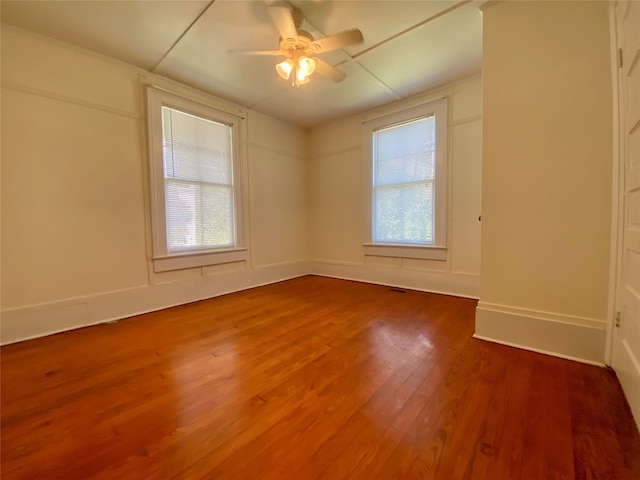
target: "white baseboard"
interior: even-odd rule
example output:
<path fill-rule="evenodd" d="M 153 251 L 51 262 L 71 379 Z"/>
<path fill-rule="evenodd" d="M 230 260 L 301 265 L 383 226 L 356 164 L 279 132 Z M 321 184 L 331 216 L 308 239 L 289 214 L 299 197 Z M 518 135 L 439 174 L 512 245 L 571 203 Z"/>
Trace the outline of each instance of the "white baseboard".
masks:
<path fill-rule="evenodd" d="M 601 366 L 605 365 L 606 322 L 597 320 L 556 314 L 480 302 L 476 310 L 476 327 L 474 337 L 481 339 L 542 353 Z"/>
<path fill-rule="evenodd" d="M 480 279 L 478 275 L 431 271 L 396 268 L 387 268 L 365 264 L 347 263 L 338 263 L 323 261 L 315 261 L 312 273 L 316 275 L 390 286 L 434 293 L 478 299 Z"/>
<path fill-rule="evenodd" d="M 218 275 L 205 275 L 169 283 L 164 283 L 111 292 L 12 309 L 3 310 L 0 328 L 0 344 L 4 345 L 74 329 L 107 322 L 238 291 L 305 275 L 313 274 L 432 292 L 477 298 L 479 283 L 478 276 L 443 273 L 433 273 L 400 269 L 389 269 L 364 265 L 336 264 L 321 262 L 295 262 L 222 273 Z"/>
<path fill-rule="evenodd" d="M 107 322 L 196 301 L 302 276 L 311 273 L 311 264 L 307 262 L 294 262 L 227 273 L 220 275 L 202 276 L 185 281 L 145 286 L 56 302 L 6 310 L 2 311 L 2 321 L 0 327 L 0 345 L 8 344 L 83 327 Z"/>
<path fill-rule="evenodd" d="M 366 282 L 416 290 L 473 298 L 477 298 L 479 291 L 479 276 L 453 273 L 401 268 L 387 268 L 382 266 L 315 261 L 286 263 L 232 271 L 221 270 L 219 274 L 207 274 L 165 283 L 161 283 L 42 304 L 3 310 L 0 328 L 0 345 L 8 344 L 83 327 L 107 322 L 259 286 L 309 274 Z"/>

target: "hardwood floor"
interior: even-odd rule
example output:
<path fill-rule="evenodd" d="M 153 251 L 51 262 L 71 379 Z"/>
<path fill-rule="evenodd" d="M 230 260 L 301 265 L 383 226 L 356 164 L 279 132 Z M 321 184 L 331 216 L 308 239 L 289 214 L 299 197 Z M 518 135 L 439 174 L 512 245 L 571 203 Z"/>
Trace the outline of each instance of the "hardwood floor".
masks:
<path fill-rule="evenodd" d="M 640 438 L 616 378 L 612 371 L 472 339 L 476 301 L 411 291 L 404 293 L 380 286 L 309 276 L 129 319 L 1 348 L 1 458 L 3 479 L 245 479 L 492 479 L 640 479 Z"/>

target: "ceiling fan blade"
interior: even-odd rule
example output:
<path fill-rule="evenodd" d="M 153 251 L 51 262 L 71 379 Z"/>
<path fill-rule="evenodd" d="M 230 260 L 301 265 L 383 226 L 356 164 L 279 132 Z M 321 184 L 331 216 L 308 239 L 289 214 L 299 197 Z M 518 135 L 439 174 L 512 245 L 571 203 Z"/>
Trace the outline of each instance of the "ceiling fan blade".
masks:
<path fill-rule="evenodd" d="M 237 49 L 233 49 L 226 52 L 232 54 L 255 55 L 278 56 L 286 56 L 286 54 L 280 50 L 249 50 Z"/>
<path fill-rule="evenodd" d="M 297 31 L 293 19 L 291 7 L 287 4 L 283 2 L 275 2 L 267 6 L 270 15 L 280 35 L 283 40 L 290 39 L 296 41 L 298 40 Z"/>
<path fill-rule="evenodd" d="M 338 33 L 334 35 L 321 39 L 312 42 L 311 45 L 314 52 L 320 53 L 337 49 L 361 43 L 364 41 L 363 35 L 359 29 L 353 29 Z"/>
<path fill-rule="evenodd" d="M 320 58 L 314 57 L 314 61 L 316 62 L 315 71 L 321 75 L 326 77 L 336 82 L 341 82 L 346 76 L 346 74 L 340 70 L 324 61 Z"/>

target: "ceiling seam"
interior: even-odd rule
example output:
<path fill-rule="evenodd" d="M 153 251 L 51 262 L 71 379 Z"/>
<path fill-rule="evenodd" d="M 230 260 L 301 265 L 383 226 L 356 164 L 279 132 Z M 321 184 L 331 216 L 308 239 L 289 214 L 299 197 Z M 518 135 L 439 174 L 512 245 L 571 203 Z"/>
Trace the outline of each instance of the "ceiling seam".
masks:
<path fill-rule="evenodd" d="M 455 4 L 385 39 L 353 55 L 349 54 L 346 50 L 340 49 L 348 58 L 337 63 L 332 66 L 337 67 L 351 63 L 355 63 L 368 74 L 398 100 L 405 98 L 384 82 L 358 61 L 357 58 L 393 40 L 414 30 L 463 6 L 474 2 L 476 0 L 463 0 Z M 264 99 L 258 100 L 245 108 L 254 109 L 261 104 L 283 95 L 286 91 L 284 89 Z M 313 29 L 325 37 L 327 36 L 324 32 L 319 29 L 305 17 L 305 22 L 309 24 Z"/>
<path fill-rule="evenodd" d="M 349 59 L 338 62 L 335 66 L 343 65 L 354 62 L 361 68 L 366 72 L 376 81 L 386 89 L 390 94 L 398 99 L 404 98 L 396 92 L 388 85 L 375 75 L 368 69 L 361 64 L 362 63 L 356 61 L 354 56 L 351 56 L 348 51 L 341 47 L 340 51 Z M 325 37 L 329 36 L 325 32 L 316 27 L 308 18 L 305 18 L 305 22 L 311 26 L 313 30 L 318 32 Z M 280 95 L 284 93 L 284 91 L 276 93 L 273 98 Z M 258 102 L 257 105 L 262 102 Z"/>
<path fill-rule="evenodd" d="M 377 48 L 426 24 L 451 12 L 465 5 L 473 2 L 475 0 L 464 0 L 435 14 L 421 21 L 416 24 L 405 29 L 355 54 L 350 56 L 351 60 L 345 60 L 334 65 L 337 67 L 356 59 L 361 56 Z"/>
<path fill-rule="evenodd" d="M 352 55 L 344 49 L 340 50 L 349 58 L 336 63 L 333 67 L 337 67 L 354 62 L 394 96 L 399 100 L 405 98 L 397 92 L 369 70 L 362 63 L 357 61 L 357 58 L 381 46 L 426 24 L 451 12 L 465 5 L 473 2 L 475 0 L 463 0 L 407 28 L 359 52 Z M 306 17 L 305 21 L 317 31 L 326 37 L 327 35 L 310 22 Z M 279 92 L 267 100 L 278 96 L 285 92 Z M 255 107 L 264 101 L 264 100 L 255 103 Z"/>
<path fill-rule="evenodd" d="M 361 68 L 365 71 L 378 82 L 382 85 L 394 96 L 399 100 L 403 98 L 403 97 L 399 94 L 392 88 L 379 78 L 379 77 L 372 73 L 372 72 L 359 62 L 355 61 L 353 58 L 348 62 L 354 61 Z"/>
<path fill-rule="evenodd" d="M 213 4 L 216 0 L 210 0 L 209 2 L 195 18 L 187 27 L 178 37 L 172 44 L 162 57 L 148 70 L 152 73 L 156 73 L 156 70 L 182 39 L 208 10 Z"/>

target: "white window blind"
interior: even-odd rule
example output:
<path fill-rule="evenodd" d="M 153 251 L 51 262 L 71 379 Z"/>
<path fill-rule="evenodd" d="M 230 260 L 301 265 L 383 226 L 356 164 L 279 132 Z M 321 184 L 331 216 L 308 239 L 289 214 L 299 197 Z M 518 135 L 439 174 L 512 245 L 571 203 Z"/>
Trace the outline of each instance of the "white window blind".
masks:
<path fill-rule="evenodd" d="M 430 245 L 434 243 L 434 193 L 436 146 L 436 127 L 435 114 L 424 118 L 420 118 L 374 131 L 372 140 L 373 162 L 373 242 L 394 243 L 421 244 Z"/>
<path fill-rule="evenodd" d="M 153 87 L 147 87 L 148 130 L 149 138 L 151 228 L 153 237 L 153 264 L 155 272 L 201 267 L 226 263 L 247 261 L 247 249 L 244 245 L 243 174 L 245 158 L 243 154 L 244 125 L 242 116 Z"/>
<path fill-rule="evenodd" d="M 235 244 L 232 127 L 169 107 L 162 106 L 163 155 L 167 249 L 169 253 L 192 250 L 230 247 Z"/>
<path fill-rule="evenodd" d="M 446 224 L 447 214 L 447 98 L 440 98 L 426 103 L 422 103 L 381 116 L 370 118 L 363 123 L 363 143 L 364 171 L 368 180 L 363 189 L 365 197 L 365 236 L 363 248 L 364 255 L 436 260 L 447 260 Z"/>

